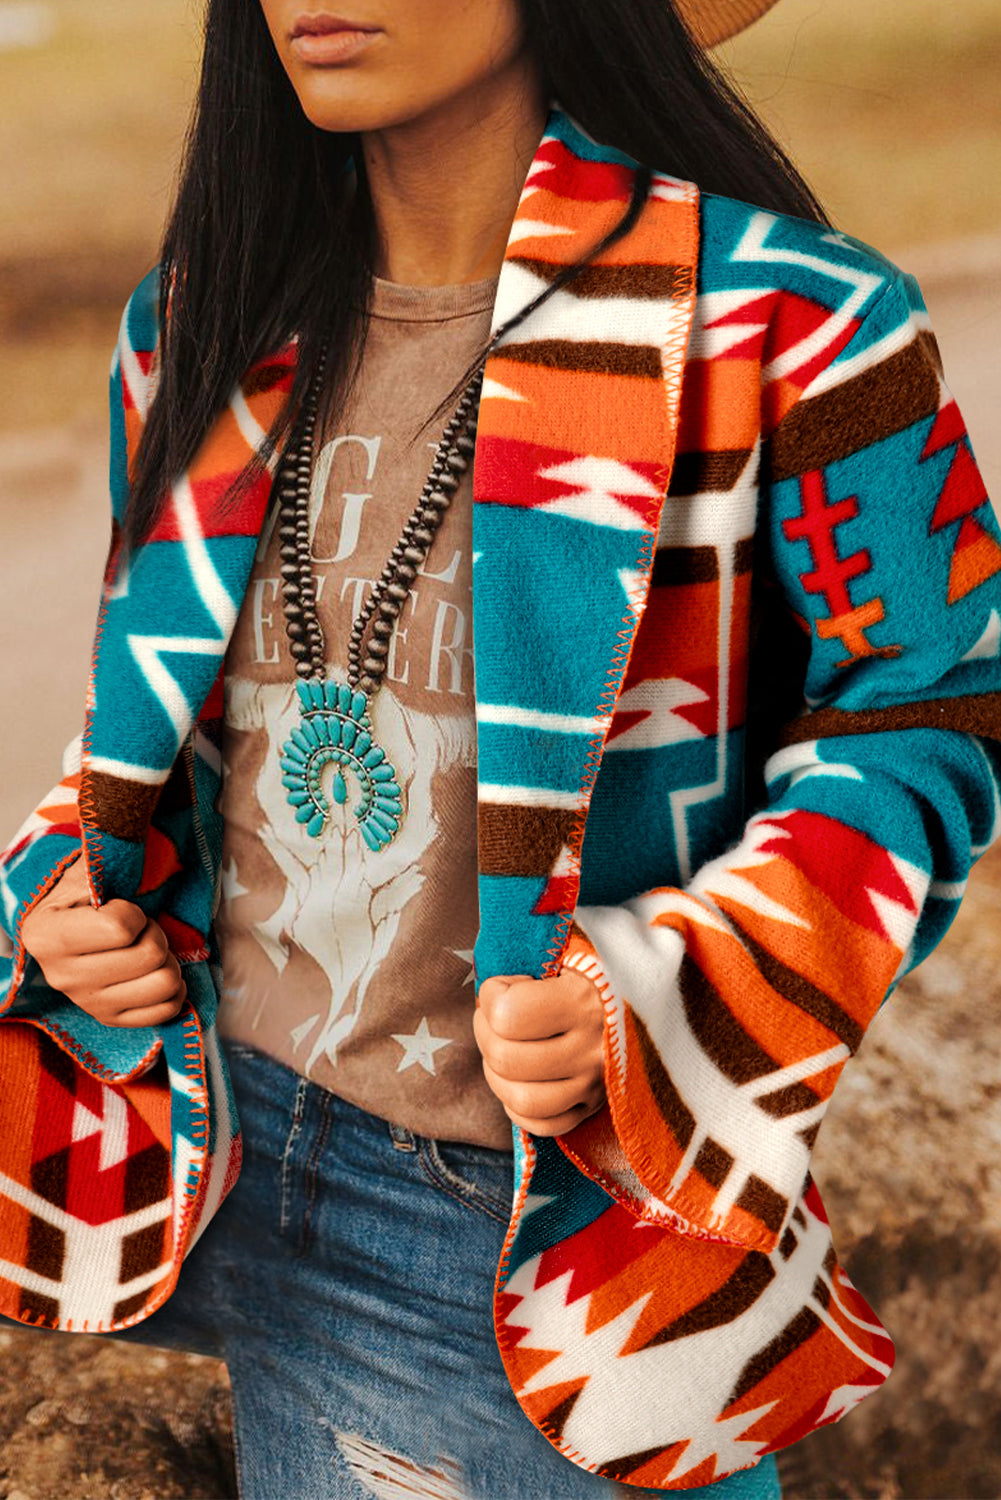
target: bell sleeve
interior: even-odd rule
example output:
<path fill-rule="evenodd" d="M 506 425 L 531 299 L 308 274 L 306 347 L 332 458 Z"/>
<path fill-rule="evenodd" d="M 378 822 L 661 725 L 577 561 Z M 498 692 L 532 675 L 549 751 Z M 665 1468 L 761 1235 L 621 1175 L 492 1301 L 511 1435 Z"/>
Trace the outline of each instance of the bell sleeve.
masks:
<path fill-rule="evenodd" d="M 834 1085 L 896 981 L 932 951 L 956 914 L 972 864 L 1001 832 L 1001 538 L 961 415 L 945 383 L 918 283 L 892 267 L 887 285 L 844 347 L 807 385 L 763 449 L 755 563 L 785 624 L 771 638 L 761 680 L 767 691 L 804 662 L 801 710 L 781 726 L 764 760 L 760 794 L 738 842 L 696 872 L 689 884 L 649 889 L 616 906 L 578 906 L 562 964 L 592 977 L 604 998 L 607 1105 L 557 1141 L 568 1156 L 644 1218 L 771 1252 L 778 1244 L 807 1178 L 810 1158 Z"/>

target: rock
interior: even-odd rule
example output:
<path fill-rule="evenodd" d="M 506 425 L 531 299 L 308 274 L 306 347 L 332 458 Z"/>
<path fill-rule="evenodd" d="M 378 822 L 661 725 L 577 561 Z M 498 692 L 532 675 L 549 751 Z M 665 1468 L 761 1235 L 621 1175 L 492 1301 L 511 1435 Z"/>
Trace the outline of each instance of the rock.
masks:
<path fill-rule="evenodd" d="M 88 1336 L 48 1333 L 11 1327 L 5 1334 L 0 1392 L 0 1496 L 4 1483 L 31 1500 L 235 1500 L 228 1384 L 225 1368 L 214 1361 L 184 1354 L 169 1354 Z"/>

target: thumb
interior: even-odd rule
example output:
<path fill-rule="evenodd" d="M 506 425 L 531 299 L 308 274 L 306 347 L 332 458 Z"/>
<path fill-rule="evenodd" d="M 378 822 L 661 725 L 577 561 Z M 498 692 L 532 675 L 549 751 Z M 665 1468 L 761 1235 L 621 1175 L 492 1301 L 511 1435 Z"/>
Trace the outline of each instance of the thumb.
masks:
<path fill-rule="evenodd" d="M 501 974 L 486 977 L 481 982 L 476 993 L 476 1004 L 479 1005 L 483 986 L 488 983 L 496 987 L 496 993 L 501 993 L 513 983 L 533 980 L 533 976 L 526 974 L 505 975 Z"/>
<path fill-rule="evenodd" d="M 82 856 L 78 856 L 61 874 L 44 899 L 47 906 L 51 909 L 63 909 L 77 906 L 90 905 L 90 889 L 86 868 Z"/>

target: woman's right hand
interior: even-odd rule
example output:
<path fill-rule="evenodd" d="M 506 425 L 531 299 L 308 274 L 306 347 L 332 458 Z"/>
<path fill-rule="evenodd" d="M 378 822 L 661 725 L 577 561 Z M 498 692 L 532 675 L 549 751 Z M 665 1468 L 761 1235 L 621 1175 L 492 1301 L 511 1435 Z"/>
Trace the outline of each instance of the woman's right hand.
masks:
<path fill-rule="evenodd" d="M 54 885 L 23 919 L 21 933 L 25 948 L 38 963 L 48 984 L 104 1025 L 133 1027 L 161 1025 L 176 1015 L 186 1001 L 186 985 L 162 928 L 135 904 L 117 898 L 98 908 L 93 907 L 82 857 L 67 868 Z"/>

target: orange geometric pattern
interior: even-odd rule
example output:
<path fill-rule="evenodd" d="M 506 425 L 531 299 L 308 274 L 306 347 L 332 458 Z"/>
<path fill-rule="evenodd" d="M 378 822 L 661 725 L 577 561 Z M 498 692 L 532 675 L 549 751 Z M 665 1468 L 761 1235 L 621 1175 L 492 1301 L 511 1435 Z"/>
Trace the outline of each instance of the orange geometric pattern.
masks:
<path fill-rule="evenodd" d="M 962 523 L 957 537 L 949 574 L 948 603 L 953 604 L 965 597 L 1001 570 L 1001 548 L 970 515 Z"/>
<path fill-rule="evenodd" d="M 929 534 L 934 535 L 957 521 L 961 523 L 956 538 L 949 572 L 947 602 L 952 605 L 963 599 L 1001 570 L 1001 547 L 972 516 L 990 500 L 968 444 L 965 428 L 956 403 L 952 400 L 938 413 L 927 439 L 919 462 L 924 462 L 951 446 L 955 448 L 929 524 Z"/>

